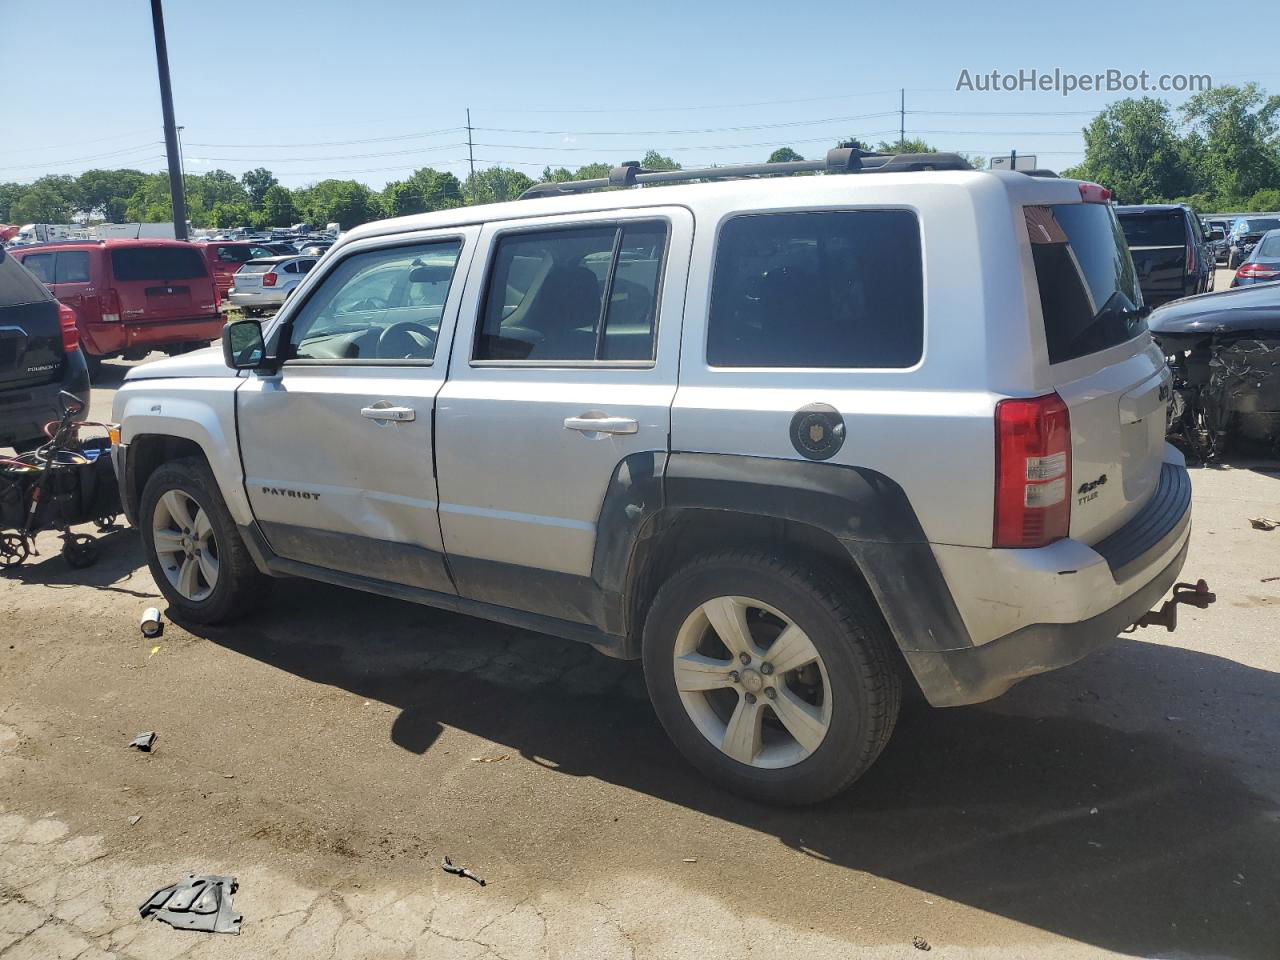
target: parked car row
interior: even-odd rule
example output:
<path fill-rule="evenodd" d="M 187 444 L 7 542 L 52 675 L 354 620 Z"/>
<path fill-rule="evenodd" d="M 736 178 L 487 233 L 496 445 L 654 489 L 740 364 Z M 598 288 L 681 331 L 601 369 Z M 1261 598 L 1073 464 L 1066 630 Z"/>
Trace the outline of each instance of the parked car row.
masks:
<path fill-rule="evenodd" d="M 1115 211 L 1128 244 L 1146 307 L 1154 307 L 1172 300 L 1205 292 L 1213 289 L 1215 257 L 1200 220 L 1188 205 L 1146 205 L 1116 206 Z"/>

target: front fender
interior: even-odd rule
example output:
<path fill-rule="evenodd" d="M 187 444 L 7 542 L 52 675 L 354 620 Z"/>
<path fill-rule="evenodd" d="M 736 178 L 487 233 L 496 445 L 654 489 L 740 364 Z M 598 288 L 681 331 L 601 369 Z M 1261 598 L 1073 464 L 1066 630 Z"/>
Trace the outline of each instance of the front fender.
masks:
<path fill-rule="evenodd" d="M 242 470 L 238 451 L 235 415 L 235 392 L 241 381 L 224 378 L 196 378 L 126 381 L 117 392 L 113 405 L 113 420 L 121 424 L 121 442 L 127 446 L 146 436 L 172 437 L 192 441 L 204 452 L 230 513 L 237 524 L 248 525 L 254 521 L 244 487 Z"/>

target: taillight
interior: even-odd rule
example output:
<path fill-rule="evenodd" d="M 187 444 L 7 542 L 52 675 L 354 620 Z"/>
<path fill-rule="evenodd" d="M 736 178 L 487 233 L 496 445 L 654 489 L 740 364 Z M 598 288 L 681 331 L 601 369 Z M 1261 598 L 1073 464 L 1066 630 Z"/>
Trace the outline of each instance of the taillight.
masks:
<path fill-rule="evenodd" d="M 79 345 L 79 332 L 76 323 L 76 314 L 71 308 L 60 302 L 58 308 L 62 340 L 64 352 L 69 354 L 78 349 Z"/>
<path fill-rule="evenodd" d="M 1070 516 L 1071 437 L 1069 411 L 1060 397 L 1055 393 L 1032 399 L 1006 399 L 996 405 L 996 484 L 993 547 L 1039 547 L 1068 536 Z"/>
<path fill-rule="evenodd" d="M 118 291 L 114 288 L 110 288 L 99 296 L 99 302 L 102 322 L 119 322 L 121 318 L 121 309 Z"/>
<path fill-rule="evenodd" d="M 1257 263 L 1245 263 L 1240 266 L 1236 273 L 1236 278 L 1240 278 L 1262 280 L 1270 280 L 1274 279 L 1280 275 L 1280 271 Z"/>
<path fill-rule="evenodd" d="M 1194 245 L 1192 242 L 1187 242 L 1185 269 L 1185 273 L 1189 275 L 1196 272 Z"/>
<path fill-rule="evenodd" d="M 1078 185 L 1080 195 L 1083 202 L 1090 203 L 1107 203 L 1111 197 L 1111 191 L 1095 183 L 1091 183 L 1085 182 Z"/>
<path fill-rule="evenodd" d="M 222 301 L 221 290 L 221 285 L 215 282 L 214 287 L 214 306 L 215 310 L 220 310 Z"/>
<path fill-rule="evenodd" d="M 271 287 L 276 285 L 278 277 L 274 272 L 268 272 L 263 275 L 262 282 L 262 286 L 267 287 Z"/>

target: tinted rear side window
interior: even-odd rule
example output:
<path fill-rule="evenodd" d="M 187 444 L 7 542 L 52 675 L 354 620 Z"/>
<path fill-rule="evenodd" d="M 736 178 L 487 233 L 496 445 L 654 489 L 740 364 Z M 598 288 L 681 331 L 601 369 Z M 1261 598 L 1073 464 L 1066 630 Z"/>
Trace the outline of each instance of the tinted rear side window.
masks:
<path fill-rule="evenodd" d="M 1109 205 L 1085 203 L 1026 207 L 1024 213 L 1036 271 L 1050 364 L 1062 362 L 1129 341 L 1146 327 L 1136 308 L 1141 300 L 1133 265 L 1123 234 Z"/>
<path fill-rule="evenodd" d="M 46 285 L 54 282 L 54 253 L 42 253 L 27 255 L 23 261 L 24 266 L 37 278 Z"/>
<path fill-rule="evenodd" d="M 245 262 L 253 258 L 254 254 L 253 250 L 248 247 L 232 246 L 221 246 L 217 248 L 217 259 L 222 262 L 236 262 L 240 263 Z"/>
<path fill-rule="evenodd" d="M 62 251 L 57 253 L 55 267 L 55 282 L 60 283 L 84 283 L 90 281 L 89 266 L 89 255 L 87 251 Z"/>
<path fill-rule="evenodd" d="M 919 225 L 913 212 L 879 210 L 749 215 L 732 218 L 722 228 L 717 249 L 708 332 L 707 360 L 711 366 L 850 368 L 904 368 L 920 361 L 923 343 L 923 283 Z"/>
<path fill-rule="evenodd" d="M 173 281 L 208 276 L 203 257 L 196 250 L 170 247 L 138 247 L 113 250 L 111 254 L 112 268 L 115 279 L 122 282 L 137 281 Z"/>
<path fill-rule="evenodd" d="M 1144 213 L 1120 214 L 1119 219 L 1129 245 L 1133 247 L 1150 246 L 1183 246 L 1186 242 L 1186 234 L 1184 216 L 1181 212 L 1160 212 L 1156 213 Z"/>

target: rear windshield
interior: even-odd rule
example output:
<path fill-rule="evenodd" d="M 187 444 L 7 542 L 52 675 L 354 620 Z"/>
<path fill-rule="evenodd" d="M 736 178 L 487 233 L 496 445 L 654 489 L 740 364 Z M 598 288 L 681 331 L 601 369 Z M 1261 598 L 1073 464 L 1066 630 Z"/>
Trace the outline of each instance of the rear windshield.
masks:
<path fill-rule="evenodd" d="M 1243 232 L 1248 233 L 1263 233 L 1270 230 L 1280 228 L 1280 220 L 1274 219 L 1248 219 Z"/>
<path fill-rule="evenodd" d="M 207 276 L 207 270 L 202 256 L 193 248 L 188 249 L 172 247 L 138 247 L 112 250 L 111 256 L 113 273 L 116 280 L 121 282 L 163 280 L 181 280 Z"/>
<path fill-rule="evenodd" d="M 1063 362 L 1127 342 L 1146 328 L 1137 308 L 1141 297 L 1125 238 L 1109 205 L 1083 203 L 1023 208 L 1037 276 L 1050 364 Z"/>
<path fill-rule="evenodd" d="M 1119 218 L 1124 233 L 1130 247 L 1157 246 L 1183 246 L 1186 241 L 1185 221 L 1182 213 L 1174 210 L 1149 213 L 1120 213 Z"/>
<path fill-rule="evenodd" d="M 259 274 L 268 272 L 275 264 L 263 262 L 249 262 L 238 268 L 237 273 L 244 274 Z"/>
<path fill-rule="evenodd" d="M 1280 260 L 1280 233 L 1271 233 L 1264 237 L 1253 254 L 1254 257 L 1275 258 Z"/>
<path fill-rule="evenodd" d="M 242 263 L 254 258 L 254 254 L 252 249 L 247 246 L 219 246 L 217 249 L 217 259 L 222 262 L 233 262 Z"/>

